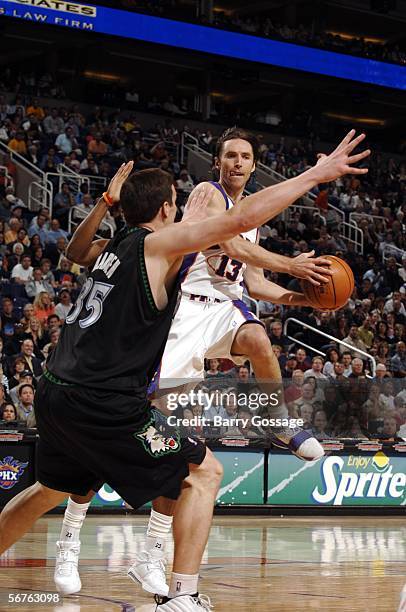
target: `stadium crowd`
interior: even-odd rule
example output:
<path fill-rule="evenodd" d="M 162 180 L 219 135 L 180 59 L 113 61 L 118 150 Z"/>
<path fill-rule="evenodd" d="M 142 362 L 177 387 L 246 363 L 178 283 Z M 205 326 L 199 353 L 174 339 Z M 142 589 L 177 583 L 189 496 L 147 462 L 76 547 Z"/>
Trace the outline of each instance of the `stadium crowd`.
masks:
<path fill-rule="evenodd" d="M 326 31 L 324 25 L 314 22 L 305 24 L 301 23 L 294 27 L 279 21 L 265 13 L 254 15 L 240 15 L 234 11 L 230 15 L 225 11 L 216 10 L 213 14 L 213 20 L 210 24 L 206 15 L 198 17 L 194 6 L 177 4 L 172 0 L 161 0 L 157 1 L 143 0 L 120 0 L 121 7 L 126 10 L 132 10 L 174 19 L 196 22 L 228 30 L 238 31 L 247 34 L 289 42 L 367 58 L 376 60 L 404 65 L 406 64 L 406 53 L 397 43 L 384 43 L 353 36 L 342 36 L 338 33 Z M 103 2 L 101 3 L 117 7 L 117 2 Z"/>
<path fill-rule="evenodd" d="M 358 438 L 377 436 L 389 439 L 399 436 L 406 437 L 406 390 L 402 381 L 406 378 L 406 255 L 404 248 L 406 201 L 406 164 L 376 154 L 367 179 L 349 178 L 321 187 L 315 194 L 316 206 L 293 210 L 288 218 L 276 219 L 262 230 L 262 244 L 265 248 L 291 256 L 314 249 L 317 254 L 335 254 L 347 260 L 354 272 L 357 286 L 346 308 L 333 313 L 287 308 L 259 302 L 259 310 L 280 363 L 286 386 L 286 398 L 291 416 L 300 418 L 321 438 L 335 437 Z M 93 207 L 95 194 L 84 185 L 79 193 L 56 179 L 52 215 L 44 208 L 34 212 L 15 194 L 16 166 L 9 154 L 0 157 L 0 197 L 1 365 L 0 410 L 2 419 L 22 421 L 28 426 L 36 425 L 32 404 L 37 380 L 41 373 L 47 356 L 57 343 L 61 326 L 86 277 L 86 272 L 65 258 L 69 230 L 68 217 L 73 206 L 79 220 Z M 158 167 L 172 173 L 182 204 L 196 183 L 205 177 L 194 177 L 178 160 L 177 149 L 181 135 L 168 118 L 148 130 L 140 126 L 134 113 L 110 113 L 96 106 L 86 117 L 78 107 L 46 108 L 35 98 L 25 104 L 21 98 L 7 104 L 0 98 L 0 139 L 10 148 L 46 172 L 58 173 L 58 164 L 63 163 L 79 174 L 97 176 L 108 180 L 123 160 L 135 158 L 135 168 Z M 207 388 L 228 389 L 237 393 L 237 399 L 228 406 L 211 407 L 228 414 L 251 414 L 246 405 L 239 406 L 238 397 L 258 390 L 247 366 L 235 368 L 231 362 L 212 360 L 207 364 Z M 289 146 L 283 139 L 277 144 L 261 142 L 261 160 L 283 176 L 291 177 L 305 170 L 315 159 L 315 145 L 310 141 L 299 141 Z M 344 214 L 359 213 L 358 223 L 364 234 L 364 254 L 358 253 L 351 242 L 343 240 L 339 230 L 337 213 L 326 205 L 329 200 Z M 346 342 L 346 347 L 294 324 L 289 327 L 289 339 L 282 327 L 288 317 L 294 317 L 329 335 Z M 211 151 L 216 138 L 208 128 L 194 132 L 202 146 Z M 242 431 L 231 428 L 217 434 L 254 438 L 262 434 L 256 426 Z M 270 279 L 300 291 L 298 280 L 268 272 Z M 120 210 L 115 210 L 109 221 L 115 232 L 124 225 Z M 366 354 L 374 356 L 377 364 L 375 373 Z M 203 408 L 193 407 L 192 414 Z"/>

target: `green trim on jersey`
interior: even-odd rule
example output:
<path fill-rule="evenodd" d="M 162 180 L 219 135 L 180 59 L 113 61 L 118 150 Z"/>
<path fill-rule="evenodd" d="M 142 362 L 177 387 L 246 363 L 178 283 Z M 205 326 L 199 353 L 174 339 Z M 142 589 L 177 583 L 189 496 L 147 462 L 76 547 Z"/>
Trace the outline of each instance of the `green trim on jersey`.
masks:
<path fill-rule="evenodd" d="M 148 303 L 154 315 L 160 314 L 162 312 L 157 308 L 152 292 L 146 268 L 144 249 L 144 245 L 146 234 L 141 237 L 138 247 L 139 260 L 141 276 Z"/>
<path fill-rule="evenodd" d="M 58 385 L 73 387 L 76 386 L 75 384 L 66 382 L 53 375 L 49 370 L 45 370 L 43 374 L 44 377 L 51 382 Z"/>

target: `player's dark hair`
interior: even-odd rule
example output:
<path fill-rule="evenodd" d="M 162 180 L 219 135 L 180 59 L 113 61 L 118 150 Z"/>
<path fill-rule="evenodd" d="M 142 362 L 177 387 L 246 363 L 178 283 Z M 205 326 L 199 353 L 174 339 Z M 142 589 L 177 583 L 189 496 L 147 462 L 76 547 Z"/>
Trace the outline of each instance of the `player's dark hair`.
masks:
<path fill-rule="evenodd" d="M 258 140 L 255 135 L 243 129 L 234 126 L 225 130 L 221 136 L 217 139 L 215 155 L 218 159 L 221 156 L 224 143 L 227 141 L 235 139 L 241 139 L 249 142 L 251 146 L 253 151 L 254 161 L 257 162 L 259 155 L 259 144 Z"/>
<path fill-rule="evenodd" d="M 165 201 L 172 203 L 172 189 L 173 179 L 170 174 L 160 169 L 154 168 L 150 168 L 133 173 L 125 182 L 122 188 L 120 198 L 120 204 L 122 208 L 127 225 L 133 227 L 150 221 L 154 218 Z"/>

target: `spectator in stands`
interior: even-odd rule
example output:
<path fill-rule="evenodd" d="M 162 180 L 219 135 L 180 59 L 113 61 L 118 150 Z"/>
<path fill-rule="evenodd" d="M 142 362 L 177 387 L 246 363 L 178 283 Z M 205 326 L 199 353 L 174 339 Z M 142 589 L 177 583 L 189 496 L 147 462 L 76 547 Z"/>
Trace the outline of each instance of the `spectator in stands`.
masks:
<path fill-rule="evenodd" d="M 292 372 L 291 383 L 287 388 L 285 392 L 285 400 L 287 404 L 289 404 L 302 397 L 302 388 L 304 381 L 304 373 L 301 369 L 297 369 Z"/>
<path fill-rule="evenodd" d="M 75 200 L 74 196 L 71 191 L 68 183 L 63 183 L 60 192 L 55 195 L 54 202 L 54 211 L 53 213 L 55 218 L 51 222 L 51 228 L 49 233 L 50 235 L 48 242 L 50 241 L 55 242 L 56 240 L 54 232 L 56 231 L 53 225 L 53 221 L 58 220 L 67 228 L 68 216 L 69 212 L 72 207 L 75 206 Z"/>
<path fill-rule="evenodd" d="M 328 379 L 326 375 L 322 372 L 324 365 L 324 359 L 320 356 L 315 356 L 312 360 L 312 367 L 304 372 L 305 381 L 309 376 L 313 377 L 318 380 L 323 380 L 327 381 Z"/>
<path fill-rule="evenodd" d="M 305 402 L 301 402 L 303 403 L 297 405 L 299 414 L 299 418 L 303 420 L 302 428 L 306 430 L 307 429 L 311 429 L 312 427 L 313 416 L 314 412 L 314 408 L 312 404 Z"/>
<path fill-rule="evenodd" d="M 283 351 L 286 351 L 291 343 L 291 341 L 283 333 L 283 327 L 281 321 L 273 321 L 270 326 L 270 332 L 269 337 L 272 344 L 276 344 L 282 346 Z"/>
<path fill-rule="evenodd" d="M 101 135 L 98 131 L 93 139 L 90 140 L 88 144 L 88 152 L 94 156 L 100 157 L 106 155 L 108 151 L 108 147 L 106 143 L 102 141 Z"/>
<path fill-rule="evenodd" d="M 10 402 L 4 402 L 0 407 L 0 419 L 4 421 L 10 422 L 18 420 L 17 419 L 17 414 L 15 406 Z"/>
<path fill-rule="evenodd" d="M 397 436 L 398 425 L 395 417 L 390 415 L 385 415 L 382 432 L 380 435 L 381 438 L 389 440 L 394 440 Z"/>
<path fill-rule="evenodd" d="M 29 384 L 35 387 L 34 382 L 35 379 L 33 374 L 28 368 L 27 364 L 25 362 L 25 368 L 23 372 L 21 372 L 19 379 L 19 384 L 11 389 L 10 394 L 10 399 L 16 407 L 18 403 L 18 391 L 19 387 L 23 384 Z"/>
<path fill-rule="evenodd" d="M 92 210 L 94 206 L 93 197 L 89 194 L 84 194 L 82 198 L 82 202 L 76 205 L 73 215 L 73 218 L 76 220 L 85 218 Z"/>
<path fill-rule="evenodd" d="M 5 232 L 4 236 L 5 242 L 8 245 L 16 242 L 19 229 L 22 227 L 21 223 L 18 219 L 13 217 L 9 219 L 8 224 L 9 229 Z"/>
<path fill-rule="evenodd" d="M 42 246 L 36 246 L 29 250 L 31 251 L 32 263 L 33 268 L 39 268 L 42 260 L 43 259 L 44 251 Z M 39 239 L 38 235 L 34 235 L 33 240 L 36 239 L 40 240 Z"/>
<path fill-rule="evenodd" d="M 353 357 L 359 356 L 357 349 L 367 353 L 367 348 L 364 343 L 359 337 L 358 327 L 354 324 L 350 326 L 349 335 L 343 340 L 348 344 L 353 347 L 353 350 L 350 350 L 352 358 Z M 342 345 L 340 349 L 342 353 L 346 352 L 350 349 L 348 349 Z"/>
<path fill-rule="evenodd" d="M 48 223 L 48 217 L 44 212 L 40 212 L 32 221 L 29 227 L 28 232 L 29 237 L 32 238 L 33 235 L 38 235 L 40 239 L 42 246 L 45 246 L 48 241 L 48 230 L 49 232 Z"/>
<path fill-rule="evenodd" d="M 188 169 L 182 169 L 180 173 L 179 178 L 176 182 L 176 186 L 178 190 L 183 191 L 189 193 L 194 189 L 194 184 L 192 179 L 187 170 Z"/>
<path fill-rule="evenodd" d="M 329 377 L 330 382 L 337 382 L 341 381 L 345 378 L 344 373 L 344 365 L 341 361 L 337 361 L 333 366 L 333 370 L 330 375 L 329 373 L 328 379 Z M 351 359 L 350 362 L 351 364 Z"/>
<path fill-rule="evenodd" d="M 315 437 L 320 440 L 326 439 L 330 438 L 326 431 L 328 422 L 327 416 L 324 410 L 319 409 L 315 411 L 313 415 L 312 428 L 312 432 Z"/>
<path fill-rule="evenodd" d="M 406 346 L 405 342 L 401 341 L 396 344 L 396 352 L 394 356 L 390 360 L 390 368 L 392 373 L 394 377 L 399 378 L 406 378 Z"/>
<path fill-rule="evenodd" d="M 16 408 L 17 415 L 18 419 L 25 422 L 26 427 L 31 428 L 36 427 L 36 423 L 34 409 L 33 405 L 34 397 L 34 388 L 32 385 L 24 383 L 18 387 L 18 404 Z"/>
<path fill-rule="evenodd" d="M 77 286 L 77 280 L 76 276 L 72 271 L 72 264 L 66 257 L 62 257 L 60 261 L 60 268 L 55 271 L 55 280 L 58 286 L 62 286 L 66 287 L 70 289 L 75 289 Z"/>
<path fill-rule="evenodd" d="M 27 366 L 24 357 L 17 357 L 14 361 L 11 370 L 12 376 L 8 379 L 9 385 L 9 389 L 11 390 L 16 387 L 21 383 L 20 379 L 22 374 L 26 369 Z"/>
<path fill-rule="evenodd" d="M 205 378 L 223 378 L 224 376 L 223 372 L 220 371 L 220 361 L 217 359 L 208 359 L 207 364 L 208 364 L 208 368 L 205 372 Z"/>
<path fill-rule="evenodd" d="M 44 335 L 42 326 L 40 321 L 36 317 L 32 317 L 29 324 L 25 328 L 25 338 L 31 339 L 33 343 L 34 347 L 34 351 L 36 356 L 41 359 L 42 358 L 41 351 L 43 344 L 42 340 Z"/>
<path fill-rule="evenodd" d="M 23 131 L 18 131 L 14 137 L 8 142 L 8 147 L 20 155 L 25 156 L 27 153 L 27 147 L 25 139 L 25 135 Z"/>
<path fill-rule="evenodd" d="M 21 259 L 21 263 L 15 265 L 12 270 L 11 277 L 15 283 L 22 285 L 26 285 L 33 277 L 33 269 L 31 265 L 31 257 L 28 255 L 23 255 Z"/>
<path fill-rule="evenodd" d="M 58 135 L 55 141 L 55 145 L 57 149 L 60 153 L 64 155 L 68 155 L 74 150 L 80 150 L 79 144 L 77 140 L 74 136 L 73 131 L 71 127 L 66 127 L 64 131 Z"/>
<path fill-rule="evenodd" d="M 290 353 L 292 354 L 289 354 L 286 360 L 285 365 L 281 368 L 282 378 L 284 378 L 288 379 L 292 378 L 293 373 L 296 369 L 296 357 L 295 353 Z"/>
<path fill-rule="evenodd" d="M 390 364 L 389 346 L 387 341 L 382 341 L 378 343 L 375 357 L 377 364 L 382 364 L 388 368 Z M 385 323 L 385 325 L 385 331 L 387 328 Z M 385 332 L 385 337 L 387 337 L 386 334 Z"/>
<path fill-rule="evenodd" d="M 345 351 L 342 353 L 341 360 L 344 367 L 343 376 L 347 377 L 351 374 L 352 370 L 351 365 L 353 357 L 352 358 L 352 353 L 349 351 Z"/>
<path fill-rule="evenodd" d="M 39 105 L 39 102 L 37 98 L 33 98 L 30 104 L 27 106 L 26 111 L 27 116 L 32 115 L 34 115 L 38 121 L 42 121 L 44 119 L 45 115 L 44 109 Z"/>
<path fill-rule="evenodd" d="M 384 314 L 388 314 L 395 311 L 395 306 L 397 306 L 397 314 L 404 316 L 406 315 L 406 310 L 402 302 L 402 295 L 400 291 L 393 291 L 393 292 L 389 299 L 386 301 L 384 309 Z"/>
<path fill-rule="evenodd" d="M 55 307 L 49 294 L 45 291 L 40 293 L 35 297 L 33 305 L 35 317 L 41 321 L 45 320 L 51 315 L 55 313 Z"/>
<path fill-rule="evenodd" d="M 68 234 L 63 228 L 62 230 L 59 219 L 53 218 L 50 223 L 50 228 L 48 232 L 47 242 L 47 246 L 52 245 L 57 245 L 58 241 L 62 238 L 66 243 Z"/>
<path fill-rule="evenodd" d="M 42 270 L 39 268 L 35 268 L 32 275 L 32 279 L 27 282 L 25 288 L 26 293 L 28 297 L 34 299 L 41 293 L 45 292 L 52 297 L 54 296 L 54 290 L 51 284 L 46 280 L 42 279 Z"/>
<path fill-rule="evenodd" d="M 379 397 L 379 401 L 382 411 L 393 410 L 395 409 L 394 398 L 395 398 L 394 389 L 393 383 L 391 379 L 387 378 L 383 383 L 380 389 L 381 391 Z"/>
<path fill-rule="evenodd" d="M 46 344 L 42 350 L 42 352 L 45 357 L 45 359 L 47 359 L 50 353 L 56 346 L 59 340 L 60 334 L 60 328 L 56 329 L 49 330 L 49 334 L 50 342 Z"/>
<path fill-rule="evenodd" d="M 23 357 L 27 365 L 27 369 L 29 369 L 33 374 L 36 378 L 42 374 L 41 360 L 34 356 L 34 345 L 32 339 L 24 339 L 21 345 L 21 352 L 19 356 Z"/>
<path fill-rule="evenodd" d="M 389 373 L 387 370 L 386 366 L 382 363 L 378 363 L 376 366 L 376 375 L 374 380 L 378 383 L 382 382 L 382 380 L 388 377 L 389 377 Z"/>
<path fill-rule="evenodd" d="M 51 270 L 51 262 L 49 259 L 45 258 L 41 261 L 40 267 L 42 274 L 42 279 L 46 281 L 54 288 L 56 285 L 56 283 L 54 275 Z"/>
<path fill-rule="evenodd" d="M 47 115 L 44 119 L 42 124 L 45 134 L 51 137 L 55 138 L 64 132 L 64 123 L 63 119 L 59 115 L 57 108 L 52 108 L 51 113 Z"/>
<path fill-rule="evenodd" d="M 406 255 L 405 253 L 402 257 L 402 267 L 398 269 L 398 273 L 402 284 L 406 283 Z"/>
<path fill-rule="evenodd" d="M 361 377 L 365 378 L 364 371 L 364 364 L 361 358 L 354 358 L 351 363 L 351 372 L 348 376 L 348 378 L 357 378 Z"/>
<path fill-rule="evenodd" d="M 326 356 L 326 360 L 323 367 L 323 374 L 328 377 L 334 374 L 334 364 L 338 362 L 339 360 L 339 354 L 337 349 L 335 348 L 330 348 L 327 352 Z"/>
<path fill-rule="evenodd" d="M 55 307 L 55 314 L 59 317 L 62 322 L 64 322 L 68 314 L 72 307 L 72 303 L 70 291 L 67 289 L 62 289 L 59 293 L 59 301 Z M 216 361 L 218 360 L 213 360 Z"/>
<path fill-rule="evenodd" d="M 311 361 L 306 352 L 304 348 L 298 348 L 296 351 L 296 369 L 300 369 L 304 372 L 310 368 L 311 368 Z"/>
<path fill-rule="evenodd" d="M 317 406 L 320 408 L 321 406 L 321 402 L 317 401 L 316 396 L 315 387 L 311 384 L 305 381 L 302 386 L 302 396 L 293 402 L 293 406 L 300 412 L 302 406 L 306 405 L 310 405 L 312 408 L 313 413 L 313 407 Z"/>
<path fill-rule="evenodd" d="M 370 315 L 367 315 L 364 320 L 362 324 L 358 329 L 358 334 L 359 338 L 364 344 L 367 348 L 369 350 L 372 346 L 374 338 L 374 334 L 372 328 Z"/>

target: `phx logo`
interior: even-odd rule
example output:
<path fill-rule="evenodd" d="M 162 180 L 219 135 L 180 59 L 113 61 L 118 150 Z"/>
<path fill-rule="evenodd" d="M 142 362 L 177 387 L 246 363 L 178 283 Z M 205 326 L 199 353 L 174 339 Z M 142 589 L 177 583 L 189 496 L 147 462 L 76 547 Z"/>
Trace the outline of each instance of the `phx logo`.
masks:
<path fill-rule="evenodd" d="M 28 465 L 28 462 L 23 463 L 12 457 L 8 456 L 1 461 L 0 459 L 0 488 L 5 490 L 9 490 L 16 484 L 17 484 L 20 478 L 23 474 L 25 469 Z"/>

